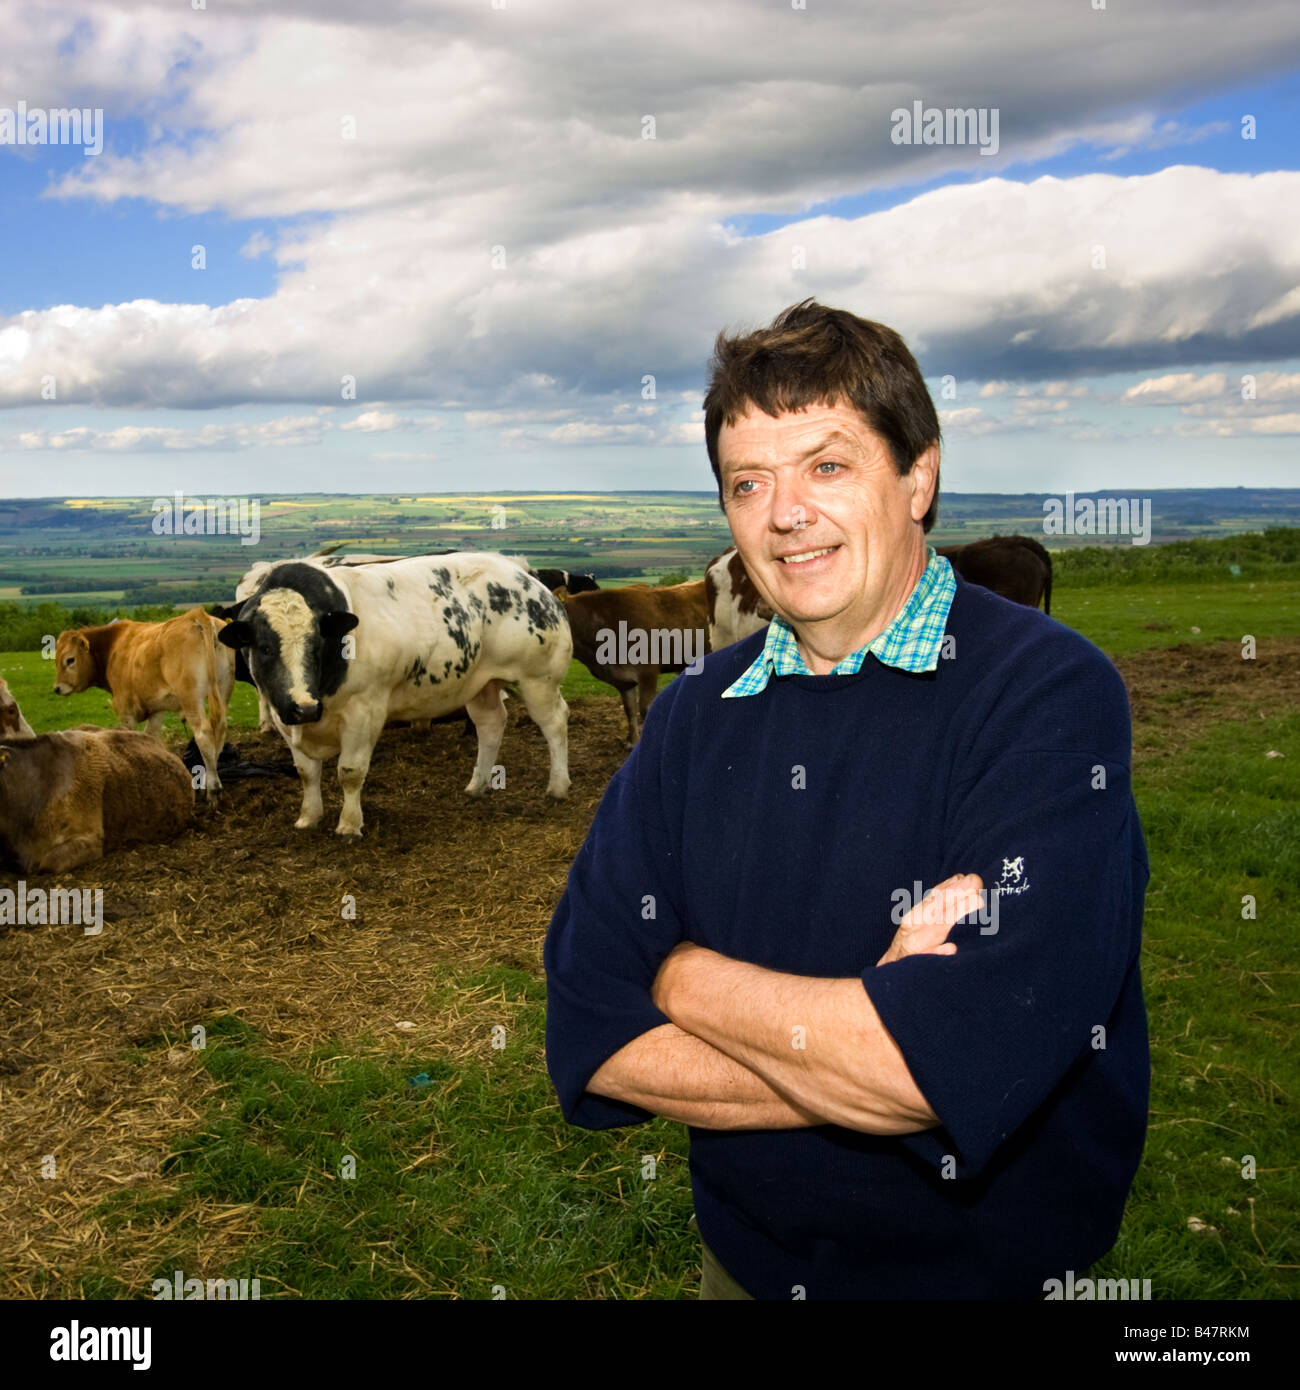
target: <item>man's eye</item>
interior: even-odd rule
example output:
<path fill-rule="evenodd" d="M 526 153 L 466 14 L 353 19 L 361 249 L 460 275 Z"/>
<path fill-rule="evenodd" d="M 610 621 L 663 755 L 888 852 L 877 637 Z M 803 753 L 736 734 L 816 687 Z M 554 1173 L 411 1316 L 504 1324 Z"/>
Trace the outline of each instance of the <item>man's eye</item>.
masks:
<path fill-rule="evenodd" d="M 836 461 L 828 460 L 822 460 L 816 465 L 817 469 L 830 468 L 838 469 L 842 466 Z"/>
<path fill-rule="evenodd" d="M 740 480 L 735 486 L 734 493 L 738 495 L 748 495 L 748 493 L 741 490 L 748 488 L 754 484 L 754 480 Z"/>

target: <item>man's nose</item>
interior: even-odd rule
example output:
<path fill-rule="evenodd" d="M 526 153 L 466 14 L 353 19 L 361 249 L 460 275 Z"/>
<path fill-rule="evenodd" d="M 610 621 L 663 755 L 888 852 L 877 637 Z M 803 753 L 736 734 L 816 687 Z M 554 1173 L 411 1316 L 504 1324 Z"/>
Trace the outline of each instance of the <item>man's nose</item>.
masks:
<path fill-rule="evenodd" d="M 783 531 L 797 531 L 808 528 L 814 519 L 811 506 L 799 481 L 793 480 L 783 482 L 779 479 L 774 488 L 772 498 L 772 523 L 776 529 Z"/>

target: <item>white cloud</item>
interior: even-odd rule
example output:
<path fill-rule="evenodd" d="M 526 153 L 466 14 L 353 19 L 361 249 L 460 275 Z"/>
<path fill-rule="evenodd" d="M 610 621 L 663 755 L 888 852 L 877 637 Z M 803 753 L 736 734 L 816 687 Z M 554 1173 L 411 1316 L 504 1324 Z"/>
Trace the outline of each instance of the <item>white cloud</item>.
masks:
<path fill-rule="evenodd" d="M 320 444 L 327 425 L 316 415 L 283 418 L 264 422 L 239 422 L 212 424 L 197 428 L 124 426 L 109 430 L 81 427 L 60 430 L 31 430 L 0 439 L 0 452 L 30 451 L 136 453 L 167 451 L 236 450 L 270 446 L 281 447 Z"/>
<path fill-rule="evenodd" d="M 410 432 L 440 427 L 440 422 L 435 418 L 421 419 L 378 410 L 372 409 L 363 412 L 353 420 L 341 424 L 337 427 L 343 431 L 358 431 L 366 433 L 397 432 Z"/>
<path fill-rule="evenodd" d="M 1183 372 L 1146 379 L 1127 389 L 1121 397 L 1122 402 L 1128 404 L 1160 405 L 1177 404 L 1221 398 L 1227 389 L 1227 377 L 1221 372 L 1200 375 L 1190 372 Z"/>
<path fill-rule="evenodd" d="M 1172 374 L 1144 380 L 1125 391 L 1120 399 L 1127 404 L 1179 405 L 1184 415 L 1230 415 L 1241 412 L 1258 411 L 1259 404 L 1300 404 L 1300 373 L 1285 373 L 1267 370 L 1250 373 L 1213 372 L 1199 375 L 1191 372 Z M 1253 403 L 1244 393 L 1249 386 L 1255 391 Z"/>
<path fill-rule="evenodd" d="M 1222 438 L 1300 435 L 1300 413 L 1282 413 L 1262 416 L 1244 413 L 1228 417 L 1187 420 L 1179 420 L 1173 427 L 1173 434 L 1185 437 L 1211 437 Z"/>
<path fill-rule="evenodd" d="M 618 395 L 639 405 L 642 375 L 699 381 L 718 328 L 763 321 L 782 306 L 819 289 L 827 301 L 864 309 L 903 332 L 932 373 L 1014 368 L 1018 377 L 1089 363 L 1095 368 L 1178 355 L 1193 338 L 1200 353 L 1241 360 L 1268 347 L 1251 341 L 1250 318 L 1300 276 L 1300 246 L 1290 232 L 1300 173 L 1240 175 L 1177 166 L 1154 175 L 957 184 L 859 219 L 816 218 L 724 248 L 688 210 L 655 224 L 569 236 L 520 254 L 507 271 L 493 271 L 485 240 L 469 242 L 426 214 L 354 216 L 299 231 L 292 240 L 300 267 L 284 271 L 274 295 L 213 307 L 142 300 L 98 309 L 61 306 L 0 319 L 0 405 L 37 403 L 45 376 L 58 380 L 59 401 L 136 407 L 337 400 L 342 374 L 356 375 L 359 398 L 503 408 L 567 393 Z M 1088 268 L 1092 243 L 1107 245 L 1109 272 Z M 790 247 L 807 246 L 810 272 L 792 271 Z"/>
<path fill-rule="evenodd" d="M 239 248 L 239 255 L 249 259 L 256 259 L 264 255 L 273 248 L 273 242 L 265 233 L 259 230 L 253 233 L 245 244 Z"/>

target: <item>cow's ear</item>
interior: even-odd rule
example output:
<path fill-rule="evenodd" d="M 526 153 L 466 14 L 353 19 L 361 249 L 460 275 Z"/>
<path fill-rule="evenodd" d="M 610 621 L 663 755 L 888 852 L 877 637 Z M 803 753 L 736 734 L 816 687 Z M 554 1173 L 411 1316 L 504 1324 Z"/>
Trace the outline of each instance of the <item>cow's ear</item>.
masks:
<path fill-rule="evenodd" d="M 223 644 L 233 649 L 238 649 L 252 645 L 254 636 L 252 624 L 242 621 L 231 621 L 218 632 L 218 640 Z"/>
<path fill-rule="evenodd" d="M 355 613 L 340 610 L 328 613 L 321 619 L 321 630 L 324 636 L 332 639 L 341 637 L 356 627 L 359 620 Z"/>

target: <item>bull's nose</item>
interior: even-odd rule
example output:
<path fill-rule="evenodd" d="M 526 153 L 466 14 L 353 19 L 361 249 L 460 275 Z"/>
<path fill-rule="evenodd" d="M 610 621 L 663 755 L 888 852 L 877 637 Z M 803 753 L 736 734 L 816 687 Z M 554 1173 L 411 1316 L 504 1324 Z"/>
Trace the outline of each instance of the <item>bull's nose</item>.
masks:
<path fill-rule="evenodd" d="M 309 706 L 294 705 L 290 707 L 289 711 L 281 716 L 284 723 L 292 725 L 299 725 L 318 721 L 322 713 L 322 707 L 319 701 Z"/>

